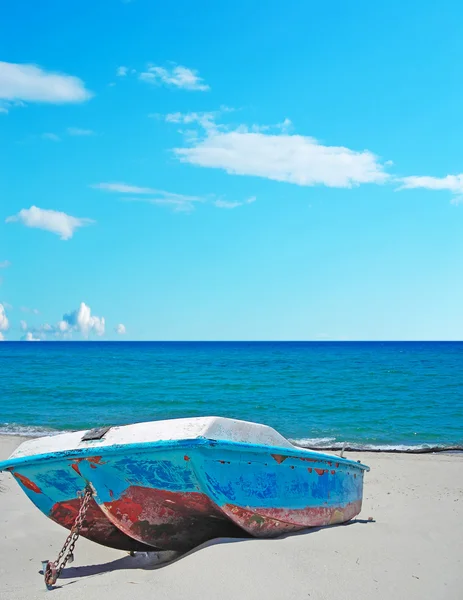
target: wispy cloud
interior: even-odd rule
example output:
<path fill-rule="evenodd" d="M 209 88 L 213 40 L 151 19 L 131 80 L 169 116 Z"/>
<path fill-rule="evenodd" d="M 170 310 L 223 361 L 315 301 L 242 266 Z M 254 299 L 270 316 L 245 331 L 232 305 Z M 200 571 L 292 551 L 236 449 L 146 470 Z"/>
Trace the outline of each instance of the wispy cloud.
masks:
<path fill-rule="evenodd" d="M 90 129 L 84 129 L 72 127 L 68 127 L 66 131 L 68 135 L 73 136 L 88 136 L 95 135 L 94 131 Z"/>
<path fill-rule="evenodd" d="M 68 127 L 64 133 L 69 136 L 76 137 L 82 137 L 95 135 L 94 131 L 90 129 L 85 129 L 72 127 Z M 52 141 L 55 142 L 59 142 L 63 140 L 57 133 L 47 132 L 40 135 L 41 139 Z"/>
<path fill-rule="evenodd" d="M 203 202 L 203 199 L 195 197 L 178 195 L 176 194 L 172 195 L 167 193 L 167 196 L 149 197 L 138 197 L 124 198 L 124 200 L 134 202 L 142 202 L 154 205 L 170 207 L 176 212 L 191 212 L 195 207 L 195 202 Z"/>
<path fill-rule="evenodd" d="M 257 197 L 253 196 L 242 202 L 234 201 L 228 201 L 221 199 L 217 199 L 212 203 L 218 208 L 229 209 L 233 209 L 244 205 L 254 203 Z"/>
<path fill-rule="evenodd" d="M 164 118 L 166 122 L 191 125 L 192 124 L 197 123 L 205 129 L 215 128 L 215 119 L 218 113 L 214 112 L 197 112 L 183 113 L 177 112 L 175 113 L 170 113 L 165 115 Z"/>
<path fill-rule="evenodd" d="M 85 226 L 95 222 L 92 219 L 75 217 L 59 211 L 38 208 L 35 205 L 28 209 L 22 209 L 18 214 L 11 216 L 6 219 L 5 223 L 19 222 L 28 227 L 42 229 L 59 235 L 62 240 L 66 240 L 71 238 L 77 228 Z"/>
<path fill-rule="evenodd" d="M 193 111 L 185 113 L 180 112 L 168 113 L 166 114 L 154 113 L 147 115 L 152 118 L 162 119 L 168 123 L 172 123 L 186 125 L 190 125 L 197 124 L 205 130 L 217 129 L 221 127 L 216 122 L 220 117 L 222 115 L 235 111 L 235 109 L 224 105 L 222 105 L 219 110 L 213 111 L 203 111 L 197 112 Z"/>
<path fill-rule="evenodd" d="M 204 198 L 198 196 L 194 196 L 175 193 L 153 188 L 135 186 L 120 182 L 107 182 L 90 185 L 91 188 L 122 194 L 122 199 L 126 201 L 139 202 L 143 202 L 155 205 L 163 205 L 168 206 L 179 212 L 188 212 L 194 209 L 194 202 L 205 202 Z M 132 194 L 132 197 L 125 197 L 126 194 Z"/>
<path fill-rule="evenodd" d="M 44 133 L 41 135 L 42 139 L 43 139 L 55 142 L 60 142 L 61 140 L 61 138 L 57 135 L 53 133 Z"/>
<path fill-rule="evenodd" d="M 0 99 L 11 101 L 38 102 L 59 104 L 66 103 L 79 103 L 90 99 L 93 95 L 85 86 L 82 80 L 77 77 L 45 70 L 38 66 L 30 64 L 20 64 L 4 62 L 0 62 Z"/>
<path fill-rule="evenodd" d="M 117 68 L 116 75 L 119 77 L 123 77 L 127 76 L 128 71 L 129 71 L 128 67 L 124 66 L 120 66 Z"/>
<path fill-rule="evenodd" d="M 341 146 L 327 146 L 310 137 L 288 133 L 291 123 L 288 118 L 275 126 L 241 125 L 235 127 L 203 125 L 198 118 L 196 122 L 204 129 L 195 136 L 185 137 L 185 147 L 174 148 L 174 152 L 180 161 L 203 167 L 222 169 L 231 174 L 255 176 L 305 186 L 323 185 L 329 187 L 348 188 L 365 183 L 385 183 L 390 177 L 385 171 L 385 165 L 369 150 L 357 151 Z"/>
<path fill-rule="evenodd" d="M 181 194 L 166 191 L 153 188 L 137 186 L 120 182 L 101 182 L 103 183 L 93 184 L 90 187 L 101 190 L 121 194 L 121 200 L 133 202 L 142 202 L 160 206 L 166 206 L 171 208 L 177 212 L 188 212 L 192 211 L 197 203 L 208 203 L 212 204 L 218 208 L 223 208 L 230 209 L 252 203 L 257 199 L 253 196 L 244 201 L 228 201 L 213 194 L 205 196 L 197 196 Z"/>
<path fill-rule="evenodd" d="M 11 266 L 11 262 L 7 260 L 3 260 L 5 261 L 0 261 L 0 269 L 9 268 L 7 267 Z"/>
<path fill-rule="evenodd" d="M 12 101 L 4 100 L 0 100 L 0 114 L 9 114 L 9 112 L 11 108 L 20 107 L 25 107 L 26 105 L 23 101 L 19 100 L 10 100 Z M 1 96 L 1 89 L 0 91 L 0 98 Z"/>
<path fill-rule="evenodd" d="M 25 306 L 21 306 L 20 309 L 20 311 L 26 313 L 39 314 L 39 310 L 35 308 L 30 308 Z"/>
<path fill-rule="evenodd" d="M 197 71 L 180 65 L 175 65 L 169 68 L 153 65 L 148 65 L 147 69 L 139 74 L 139 79 L 148 83 L 157 84 L 162 84 L 173 87 L 195 91 L 208 91 L 210 88 L 198 74 Z"/>
<path fill-rule="evenodd" d="M 122 335 L 126 334 L 126 329 L 125 325 L 121 323 L 122 324 L 118 324 L 114 330 L 118 335 Z"/>
<path fill-rule="evenodd" d="M 143 187 L 136 186 L 119 182 L 102 182 L 104 183 L 91 184 L 90 187 L 95 189 L 99 189 L 111 192 L 114 192 L 124 194 L 149 194 L 156 193 L 157 190 L 151 188 Z"/>
<path fill-rule="evenodd" d="M 444 177 L 422 176 L 410 176 L 399 179 L 398 180 L 401 184 L 397 190 L 412 189 L 443 190 L 451 192 L 454 196 L 452 200 L 453 203 L 458 204 L 462 202 L 463 190 L 463 174 L 457 175 L 448 175 Z"/>

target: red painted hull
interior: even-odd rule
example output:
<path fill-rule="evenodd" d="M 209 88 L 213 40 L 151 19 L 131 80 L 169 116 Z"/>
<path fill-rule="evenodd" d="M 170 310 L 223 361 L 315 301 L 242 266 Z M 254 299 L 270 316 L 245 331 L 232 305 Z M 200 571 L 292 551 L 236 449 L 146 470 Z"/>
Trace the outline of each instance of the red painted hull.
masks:
<path fill-rule="evenodd" d="M 111 548 L 129 551 L 145 551 L 152 550 L 152 548 L 128 536 L 117 528 L 104 514 L 94 499 L 91 498 L 83 524 L 81 535 L 92 541 Z M 70 530 L 76 519 L 81 503 L 81 499 L 71 499 L 71 500 L 57 503 L 54 505 L 50 514 L 50 518 L 60 525 Z"/>
<path fill-rule="evenodd" d="M 219 509 L 205 494 L 172 492 L 144 487 L 130 486 L 120 498 L 102 505 L 102 510 L 118 529 L 140 542 L 162 549 L 185 551 L 216 537 L 273 537 L 286 533 L 312 527 L 322 526 L 349 521 L 361 511 L 361 501 L 353 502 L 343 507 L 310 507 L 295 510 L 268 508 L 249 509 L 230 504 L 226 504 Z"/>
<path fill-rule="evenodd" d="M 130 486 L 119 499 L 103 504 L 101 508 L 110 520 L 123 532 L 134 539 L 157 548 L 182 551 L 186 551 L 208 540 L 218 537 L 247 537 L 247 533 L 233 523 L 215 506 L 205 494 L 193 492 L 173 492 L 138 486 Z"/>
<path fill-rule="evenodd" d="M 257 537 L 274 537 L 278 535 L 311 527 L 316 527 L 336 524 L 348 521 L 355 517 L 361 511 L 361 501 L 357 501 L 342 507 L 308 507 L 304 509 L 293 509 L 257 508 L 252 510 L 229 504 L 221 507 L 225 514 L 248 533 Z"/>

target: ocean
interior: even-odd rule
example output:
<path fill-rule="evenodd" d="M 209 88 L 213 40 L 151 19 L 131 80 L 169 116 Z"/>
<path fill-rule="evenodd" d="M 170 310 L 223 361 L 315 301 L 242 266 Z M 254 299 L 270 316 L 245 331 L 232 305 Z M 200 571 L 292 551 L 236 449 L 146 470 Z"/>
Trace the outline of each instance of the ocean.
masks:
<path fill-rule="evenodd" d="M 160 419 L 214 415 L 254 421 L 270 425 L 299 445 L 316 448 L 339 448 L 345 443 L 356 449 L 393 449 L 401 451 L 435 448 L 463 448 L 463 342 L 112 342 L 57 342 L 43 343 L 5 342 L 0 344 L 0 433 L 33 435 Z"/>

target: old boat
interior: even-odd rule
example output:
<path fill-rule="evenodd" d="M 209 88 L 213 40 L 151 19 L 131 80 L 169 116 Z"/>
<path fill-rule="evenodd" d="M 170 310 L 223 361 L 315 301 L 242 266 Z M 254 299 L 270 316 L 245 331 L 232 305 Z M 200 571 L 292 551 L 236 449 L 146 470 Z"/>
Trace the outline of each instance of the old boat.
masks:
<path fill-rule="evenodd" d="M 0 471 L 9 471 L 33 503 L 51 519 L 70 530 L 76 518 L 84 489 L 89 495 L 89 504 L 79 534 L 100 544 L 128 551 L 154 549 L 185 551 L 214 537 L 272 537 L 310 527 L 342 523 L 355 517 L 361 510 L 364 473 L 369 467 L 354 461 L 297 447 L 269 426 L 219 417 L 205 417 L 150 422 L 95 430 L 68 433 L 30 440 L 21 444 L 8 460 L 0 463 Z"/>

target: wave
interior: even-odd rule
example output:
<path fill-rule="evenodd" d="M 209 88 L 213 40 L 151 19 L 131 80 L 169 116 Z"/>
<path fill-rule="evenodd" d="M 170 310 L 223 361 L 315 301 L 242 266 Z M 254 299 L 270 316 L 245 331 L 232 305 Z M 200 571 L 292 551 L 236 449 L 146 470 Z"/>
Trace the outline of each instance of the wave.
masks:
<path fill-rule="evenodd" d="M 333 451 L 338 452 L 343 449 L 347 452 L 376 452 L 403 453 L 416 454 L 442 452 L 463 452 L 463 445 L 435 444 L 418 444 L 412 445 L 398 444 L 375 444 L 356 442 L 339 442 L 333 437 L 323 437 L 319 438 L 289 438 L 289 441 L 295 445 L 307 449 L 316 450 Z M 73 430 L 58 430 L 42 426 L 28 426 L 15 423 L 4 423 L 0 425 L 0 435 L 5 435 L 27 437 L 37 437 L 55 435 L 62 433 L 68 432 Z"/>
<path fill-rule="evenodd" d="M 0 425 L 0 435 L 6 435 L 26 437 L 39 437 L 43 436 L 56 435 L 65 432 L 47 427 L 37 426 L 27 426 L 14 423 L 4 423 Z"/>
<path fill-rule="evenodd" d="M 432 445 L 428 444 L 417 444 L 413 445 L 399 444 L 378 444 L 342 442 L 336 442 L 334 438 L 303 438 L 301 439 L 289 439 L 293 444 L 306 449 L 332 451 L 339 451 L 343 449 L 348 452 L 350 451 L 361 452 L 378 452 L 420 454 L 426 453 L 445 452 L 463 452 L 463 445 L 458 445 L 436 444 Z"/>

